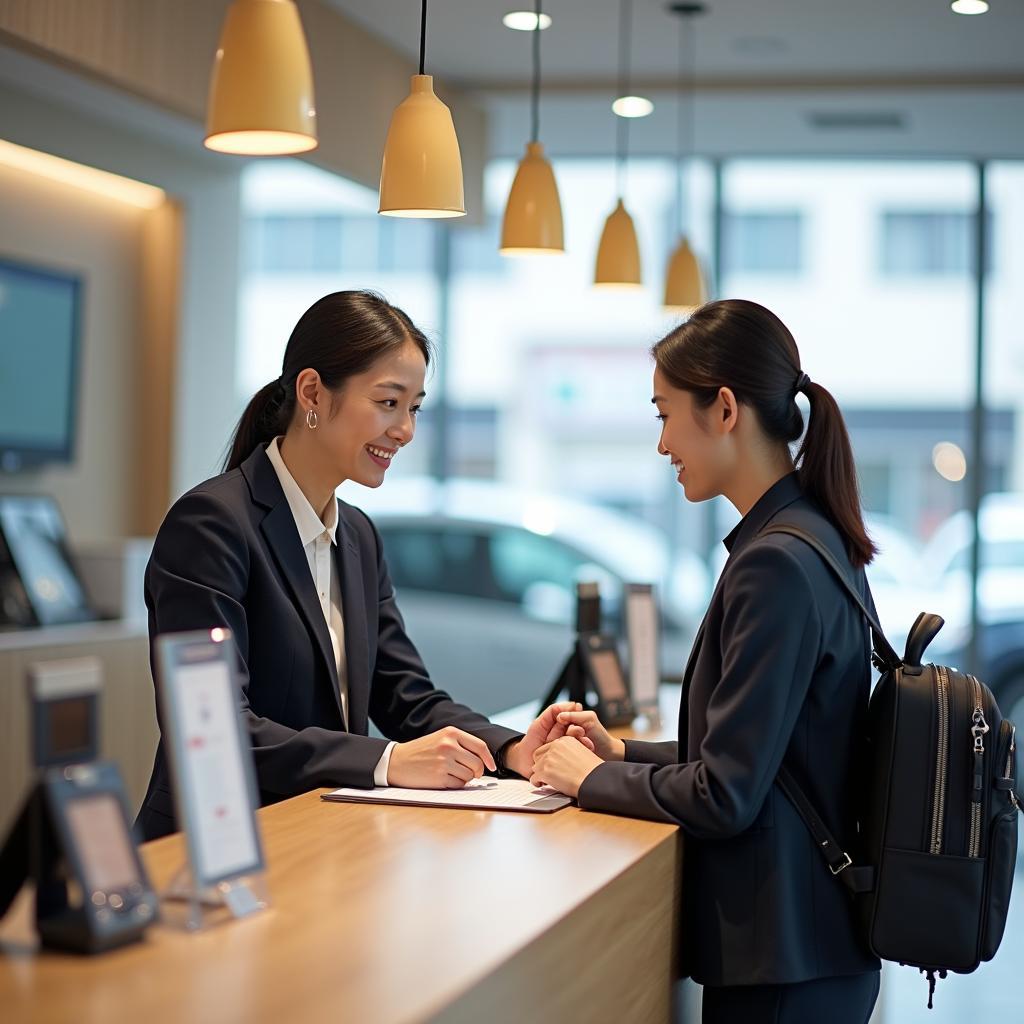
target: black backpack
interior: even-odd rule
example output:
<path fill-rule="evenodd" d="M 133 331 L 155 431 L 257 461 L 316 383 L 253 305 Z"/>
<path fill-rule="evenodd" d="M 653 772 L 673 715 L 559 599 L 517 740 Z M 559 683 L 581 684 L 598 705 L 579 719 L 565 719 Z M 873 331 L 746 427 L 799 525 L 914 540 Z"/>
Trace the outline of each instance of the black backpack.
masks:
<path fill-rule="evenodd" d="M 853 893 L 866 941 L 877 957 L 917 967 L 928 976 L 930 1009 L 937 975 L 971 972 L 995 955 L 1004 932 L 1016 861 L 1018 813 L 1024 800 L 1017 785 L 1015 726 L 1002 715 L 988 687 L 973 676 L 948 667 L 922 663 L 923 652 L 944 624 L 938 615 L 921 613 L 908 636 L 905 655 L 901 659 L 885 638 L 880 625 L 832 552 L 817 538 L 799 526 L 775 522 L 760 533 L 786 533 L 801 539 L 818 553 L 860 609 L 872 630 L 872 661 L 881 673 L 869 702 L 864 810 L 856 861 L 841 848 L 787 768 L 780 769 L 777 783 L 802 816 L 832 872 Z"/>

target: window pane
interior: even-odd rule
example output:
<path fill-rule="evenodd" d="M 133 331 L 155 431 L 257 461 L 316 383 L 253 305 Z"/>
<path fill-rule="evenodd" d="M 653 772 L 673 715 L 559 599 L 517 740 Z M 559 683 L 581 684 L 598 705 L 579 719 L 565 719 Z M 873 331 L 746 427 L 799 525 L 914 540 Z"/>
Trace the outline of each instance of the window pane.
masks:
<path fill-rule="evenodd" d="M 759 212 L 754 211 L 726 211 L 724 217 L 723 260 L 727 272 L 736 273 L 746 272 L 792 274 L 800 273 L 802 263 L 802 215 L 800 211 Z"/>
<path fill-rule="evenodd" d="M 723 176 L 724 203 L 729 210 L 770 207 L 798 212 L 804 227 L 805 259 L 798 273 L 783 279 L 769 271 L 737 270 L 727 265 L 721 293 L 757 300 L 779 315 L 795 336 L 806 372 L 836 396 L 851 435 L 869 527 L 882 551 L 876 569 L 869 569 L 882 621 L 897 649 L 917 614 L 926 607 L 946 616 L 950 635 L 964 628 L 962 603 L 908 582 L 904 556 L 924 557 L 928 540 L 967 503 L 967 484 L 955 465 L 970 449 L 973 360 L 974 287 L 970 274 L 971 221 L 976 201 L 976 172 L 970 164 L 948 162 L 739 160 L 726 165 Z M 886 269 L 905 268 L 908 274 L 878 274 L 878 253 L 886 254 Z M 735 521 L 735 513 L 723 503 L 720 532 Z M 943 268 L 943 274 L 909 273 L 910 268 Z M 807 418 L 806 399 L 797 401 Z M 937 569 L 921 567 L 916 576 Z"/>
<path fill-rule="evenodd" d="M 242 200 L 246 223 L 244 263 L 246 270 L 240 286 L 240 337 L 236 375 L 236 402 L 239 413 L 253 393 L 280 374 L 284 349 L 294 325 L 307 307 L 326 294 L 345 289 L 374 289 L 403 309 L 429 335 L 435 335 L 439 316 L 438 283 L 434 267 L 437 227 L 429 222 L 398 220 L 377 215 L 377 193 L 295 159 L 261 161 L 246 168 L 242 176 Z M 424 421 L 414 443 L 404 448 L 387 473 L 389 477 L 423 474 L 430 463 L 431 403 L 434 397 L 429 394 L 424 406 Z"/>

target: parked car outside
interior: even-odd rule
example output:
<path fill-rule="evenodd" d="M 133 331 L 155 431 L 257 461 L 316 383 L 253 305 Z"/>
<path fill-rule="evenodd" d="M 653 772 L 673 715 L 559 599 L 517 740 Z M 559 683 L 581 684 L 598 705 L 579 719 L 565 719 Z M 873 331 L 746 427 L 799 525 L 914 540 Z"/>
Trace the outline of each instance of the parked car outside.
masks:
<path fill-rule="evenodd" d="M 979 515 L 980 540 L 978 665 L 973 666 L 979 677 L 990 686 L 1004 714 L 1024 728 L 1024 494 L 995 493 L 984 496 Z M 931 573 L 934 610 L 946 619 L 946 624 L 928 651 L 932 659 L 960 665 L 966 660 L 970 626 L 972 526 L 970 512 L 960 510 L 939 527 L 924 550 L 924 560 Z"/>
<path fill-rule="evenodd" d="M 709 573 L 700 558 L 687 552 L 673 560 L 664 534 L 640 519 L 585 502 L 484 481 L 401 478 L 376 491 L 343 488 L 340 496 L 368 512 L 382 535 L 385 553 L 407 626 L 436 684 L 488 714 L 543 696 L 572 648 L 576 582 L 593 580 L 599 584 L 607 627 L 622 635 L 623 586 L 631 581 L 655 584 L 663 619 L 662 665 L 666 674 L 680 676 L 691 640 L 709 597 Z"/>

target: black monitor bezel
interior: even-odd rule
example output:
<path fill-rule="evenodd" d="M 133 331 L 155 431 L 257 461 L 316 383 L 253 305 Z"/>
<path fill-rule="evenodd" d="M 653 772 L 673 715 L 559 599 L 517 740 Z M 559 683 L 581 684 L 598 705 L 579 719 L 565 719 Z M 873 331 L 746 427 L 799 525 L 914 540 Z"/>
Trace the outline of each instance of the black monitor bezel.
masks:
<path fill-rule="evenodd" d="M 82 274 L 34 264 L 18 259 L 0 256 L 0 270 L 36 280 L 43 279 L 72 285 L 73 295 L 72 331 L 69 362 L 68 389 L 66 400 L 68 411 L 68 426 L 63 443 L 57 446 L 27 444 L 23 439 L 6 438 L 0 433 L 0 471 L 13 472 L 55 463 L 69 464 L 74 462 L 77 449 L 81 361 L 82 317 L 84 278 Z"/>

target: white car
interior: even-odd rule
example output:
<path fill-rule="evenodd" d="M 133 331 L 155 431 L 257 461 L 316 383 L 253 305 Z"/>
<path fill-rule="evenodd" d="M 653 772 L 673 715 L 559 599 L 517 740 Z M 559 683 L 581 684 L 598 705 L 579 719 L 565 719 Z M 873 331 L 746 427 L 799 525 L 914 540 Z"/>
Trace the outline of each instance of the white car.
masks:
<path fill-rule="evenodd" d="M 663 669 L 668 676 L 681 674 L 691 638 L 710 596 L 708 571 L 699 557 L 687 553 L 672 561 L 664 534 L 641 520 L 588 503 L 484 481 L 400 478 L 375 491 L 343 486 L 340 496 L 368 513 L 382 534 L 385 553 L 408 628 L 435 682 L 454 696 L 489 714 L 543 695 L 572 647 L 576 582 L 598 581 L 607 622 L 614 628 L 620 628 L 623 584 L 645 581 L 656 585 L 664 620 Z"/>

